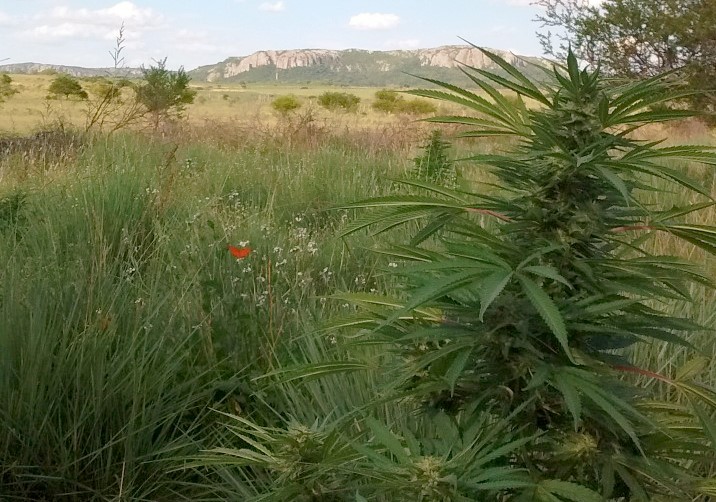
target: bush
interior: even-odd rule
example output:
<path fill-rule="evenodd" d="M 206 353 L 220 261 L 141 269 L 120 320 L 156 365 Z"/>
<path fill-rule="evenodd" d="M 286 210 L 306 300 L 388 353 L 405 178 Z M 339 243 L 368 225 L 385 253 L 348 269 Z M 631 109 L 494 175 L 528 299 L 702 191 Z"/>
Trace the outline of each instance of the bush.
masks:
<path fill-rule="evenodd" d="M 417 99 L 405 100 L 399 102 L 396 112 L 412 115 L 424 115 L 437 112 L 437 108 L 431 103 L 424 100 Z"/>
<path fill-rule="evenodd" d="M 276 111 L 282 115 L 288 114 L 300 108 L 302 105 L 296 96 L 292 95 L 283 95 L 275 98 L 271 103 L 272 108 Z"/>
<path fill-rule="evenodd" d="M 388 113 L 395 113 L 397 106 L 397 102 L 405 99 L 395 91 L 384 89 L 375 93 L 375 100 L 372 105 L 372 108 L 376 110 Z"/>
<path fill-rule="evenodd" d="M 189 88 L 190 78 L 181 66 L 178 71 L 171 71 L 166 68 L 166 58 L 157 62 L 157 65 L 142 69 L 144 83 L 136 88 L 136 96 L 137 102 L 143 105 L 151 118 L 152 126 L 156 129 L 161 121 L 180 117 L 184 109 L 185 105 L 193 103 L 196 94 L 195 90 Z"/>
<path fill-rule="evenodd" d="M 434 113 L 437 109 L 433 104 L 423 100 L 417 99 L 406 100 L 402 95 L 395 91 L 384 89 L 375 93 L 375 100 L 372 106 L 375 110 L 387 113 L 401 113 L 415 115 Z"/>
<path fill-rule="evenodd" d="M 349 112 L 355 112 L 360 102 L 360 98 L 353 94 L 341 92 L 332 92 L 328 91 L 321 94 L 318 98 L 319 105 L 331 111 L 342 110 Z"/>
<path fill-rule="evenodd" d="M 77 79 L 67 74 L 59 74 L 51 83 L 49 89 L 50 95 L 57 97 L 64 96 L 65 98 L 76 97 L 83 100 L 88 98 L 88 94 L 82 87 Z"/>
<path fill-rule="evenodd" d="M 9 75 L 5 74 L 0 74 L 0 102 L 1 102 L 19 92 L 18 90 L 12 86 L 12 79 Z"/>

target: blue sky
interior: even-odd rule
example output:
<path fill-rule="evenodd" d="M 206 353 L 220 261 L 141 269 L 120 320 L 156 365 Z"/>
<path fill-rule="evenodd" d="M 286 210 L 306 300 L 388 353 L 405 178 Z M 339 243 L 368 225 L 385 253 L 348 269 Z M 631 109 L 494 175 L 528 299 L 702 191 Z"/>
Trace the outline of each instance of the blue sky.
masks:
<path fill-rule="evenodd" d="M 128 66 L 149 65 L 153 59 L 168 58 L 167 65 L 174 68 L 182 65 L 188 69 L 265 49 L 322 48 L 331 49 L 356 48 L 374 50 L 422 48 L 461 43 L 459 36 L 481 46 L 510 50 L 523 55 L 540 55 L 541 51 L 534 32 L 540 27 L 533 21 L 539 10 L 528 0 L 175 0 L 0 0 L 0 59 L 8 58 L 5 63 L 35 62 L 87 66 L 112 66 L 109 51 L 113 48 L 120 24 L 125 23 L 125 55 Z"/>

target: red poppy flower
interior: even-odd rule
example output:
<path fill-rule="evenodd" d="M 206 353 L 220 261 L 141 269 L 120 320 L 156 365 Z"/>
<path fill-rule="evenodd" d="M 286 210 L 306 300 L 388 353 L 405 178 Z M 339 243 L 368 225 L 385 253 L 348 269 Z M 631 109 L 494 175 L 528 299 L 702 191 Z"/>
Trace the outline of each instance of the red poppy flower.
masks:
<path fill-rule="evenodd" d="M 237 259 L 242 259 L 248 257 L 251 252 L 251 248 L 247 247 L 243 247 L 241 248 L 229 245 L 227 247 L 230 253 Z"/>

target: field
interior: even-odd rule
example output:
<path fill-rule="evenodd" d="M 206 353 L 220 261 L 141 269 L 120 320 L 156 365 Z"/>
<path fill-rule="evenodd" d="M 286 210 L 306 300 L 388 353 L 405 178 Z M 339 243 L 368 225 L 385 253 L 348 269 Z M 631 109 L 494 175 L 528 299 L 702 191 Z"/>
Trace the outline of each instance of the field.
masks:
<path fill-rule="evenodd" d="M 83 102 L 44 99 L 51 76 L 12 76 L 21 92 L 0 106 L 0 231 L 0 500 L 367 500 L 347 481 L 361 476 L 366 487 L 385 481 L 376 472 L 378 465 L 402 480 L 369 500 L 387 500 L 415 482 L 410 473 L 357 449 L 376 464 L 349 471 L 341 467 L 354 456 L 333 436 L 339 431 L 359 442 L 370 430 L 379 438 L 381 429 L 364 425 L 363 418 L 390 425 L 391 430 L 419 430 L 437 444 L 449 440 L 446 422 L 419 422 L 411 399 L 383 400 L 393 378 L 385 369 L 398 356 L 376 343 L 359 343 L 353 331 L 330 326 L 359 311 L 355 299 L 370 293 L 404 294 L 404 279 L 392 273 L 403 261 L 374 250 L 409 241 L 419 226 L 416 221 L 377 236 L 366 231 L 342 235 L 363 211 L 343 207 L 364 198 L 407 193 L 393 181 L 413 176 L 414 162 L 434 125 L 416 122 L 414 117 L 379 114 L 369 107 L 376 89 L 362 88 L 197 85 L 198 95 L 181 123 L 160 133 L 139 129 L 107 134 L 83 133 Z M 672 378 L 695 355 L 692 349 L 652 340 L 632 347 L 634 365 Z M 716 293 L 706 285 L 692 287 L 694 303 L 673 299 L 657 307 L 716 329 Z M 669 137 L 669 144 L 716 144 L 714 132 L 695 122 L 648 128 L 648 137 Z M 650 252 L 694 259 L 713 277 L 713 257 L 667 233 L 648 242 Z M 363 99 L 356 114 L 331 113 L 317 107 L 313 97 L 327 90 L 355 93 Z M 456 164 L 459 189 L 490 191 L 491 174 L 483 167 L 466 162 Z M 449 157 L 501 151 L 511 143 L 496 139 L 453 140 Z M 281 118 L 269 108 L 273 96 L 295 93 L 305 104 L 292 119 Z M 694 202 L 689 191 L 643 192 L 641 200 L 671 207 Z M 642 373 L 632 380 L 663 399 L 684 403 L 665 382 Z M 688 338 L 708 362 L 716 355 L 712 332 L 703 331 Z M 676 164 L 714 193 L 716 180 L 710 167 Z M 705 386 L 716 386 L 716 366 L 705 364 L 696 379 Z M 699 224 L 716 224 L 713 205 L 699 213 Z M 396 459 L 402 452 L 382 437 Z M 228 245 L 245 251 L 238 259 Z M 309 363 L 325 364 L 309 371 Z"/>
<path fill-rule="evenodd" d="M 278 118 L 269 105 L 275 97 L 292 93 L 301 100 L 303 115 L 310 109 L 319 121 L 330 117 L 333 123 L 337 122 L 337 117 L 326 113 L 316 104 L 316 97 L 325 92 L 347 92 L 362 98 L 357 113 L 344 115 L 339 124 L 349 126 L 362 125 L 371 126 L 392 121 L 392 118 L 372 110 L 370 105 L 378 88 L 333 86 L 317 84 L 301 86 L 262 84 L 249 84 L 243 87 L 238 84 L 215 84 L 202 82 L 191 84 L 197 93 L 194 103 L 188 106 L 185 116 L 189 124 L 198 125 L 220 121 L 244 121 L 249 119 L 273 125 Z M 49 86 L 55 76 L 49 75 L 12 75 L 14 84 L 20 92 L 3 105 L 0 132 L 25 133 L 32 131 L 42 124 L 51 124 L 60 119 L 68 125 L 83 127 L 86 121 L 86 103 L 76 99 L 47 99 Z M 94 97 L 92 80 L 81 80 L 83 86 Z M 420 84 L 417 78 L 416 86 Z"/>

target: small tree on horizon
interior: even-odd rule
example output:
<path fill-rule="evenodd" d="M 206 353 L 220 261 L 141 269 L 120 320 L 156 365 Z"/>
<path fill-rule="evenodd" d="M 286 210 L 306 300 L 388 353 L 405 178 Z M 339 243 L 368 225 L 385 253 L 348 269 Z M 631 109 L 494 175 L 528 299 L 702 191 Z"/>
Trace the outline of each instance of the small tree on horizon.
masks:
<path fill-rule="evenodd" d="M 2 73 L 4 74 L 0 74 L 0 104 L 6 99 L 19 92 L 16 88 L 12 86 L 12 79 L 9 75 Z"/>
<path fill-rule="evenodd" d="M 148 68 L 142 68 L 143 77 L 145 82 L 135 88 L 137 101 L 145 108 L 151 119 L 152 128 L 156 130 L 162 121 L 181 117 L 186 105 L 193 103 L 196 94 L 195 90 L 189 88 L 190 78 L 182 66 L 176 71 L 171 71 L 166 68 L 166 57 L 162 60 L 156 61 L 156 65 Z"/>
<path fill-rule="evenodd" d="M 587 0 L 539 0 L 534 3 L 542 9 L 536 20 L 542 23 L 542 32 L 537 34 L 545 53 L 562 59 L 570 49 L 593 68 L 599 66 L 611 75 L 635 80 L 650 77 L 668 71 L 675 71 L 686 79 L 692 92 L 685 96 L 693 109 L 716 112 L 716 93 L 714 86 L 716 75 L 716 3 L 711 0 L 604 0 L 597 6 Z"/>
<path fill-rule="evenodd" d="M 75 97 L 79 99 L 84 100 L 88 98 L 88 94 L 82 87 L 78 80 L 70 75 L 64 74 L 59 74 L 51 83 L 48 90 L 51 97 L 58 97 L 62 96 L 66 98 Z"/>

